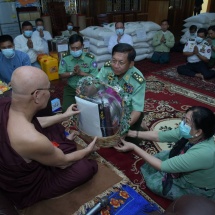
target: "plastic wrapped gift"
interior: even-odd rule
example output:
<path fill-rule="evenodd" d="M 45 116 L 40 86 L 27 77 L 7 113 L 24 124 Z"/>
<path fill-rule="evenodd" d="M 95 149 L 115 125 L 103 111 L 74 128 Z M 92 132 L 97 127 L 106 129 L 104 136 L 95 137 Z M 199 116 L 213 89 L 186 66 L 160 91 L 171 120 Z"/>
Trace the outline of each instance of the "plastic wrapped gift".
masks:
<path fill-rule="evenodd" d="M 7 91 L 11 89 L 11 87 L 7 84 L 4 82 L 3 83 L 0 79 L 0 94 L 2 94 Z"/>
<path fill-rule="evenodd" d="M 126 105 L 124 98 L 124 91 L 118 86 L 113 87 L 101 82 L 97 79 L 92 77 L 83 77 L 78 83 L 78 87 L 80 91 L 79 95 L 76 98 L 76 102 L 80 111 L 77 121 L 77 126 L 81 136 L 85 139 L 91 141 L 96 135 L 98 138 L 98 144 L 102 147 L 111 147 L 115 145 L 119 142 L 120 137 L 128 131 L 129 127 L 130 110 L 129 105 Z"/>

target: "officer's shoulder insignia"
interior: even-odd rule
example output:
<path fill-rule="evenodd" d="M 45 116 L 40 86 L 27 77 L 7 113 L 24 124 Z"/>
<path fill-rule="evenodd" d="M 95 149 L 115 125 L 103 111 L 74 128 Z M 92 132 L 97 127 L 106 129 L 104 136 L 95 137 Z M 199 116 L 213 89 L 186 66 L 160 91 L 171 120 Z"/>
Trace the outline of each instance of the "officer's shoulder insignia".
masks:
<path fill-rule="evenodd" d="M 144 78 L 136 72 L 134 72 L 132 76 L 138 83 L 142 84 L 144 80 Z"/>
<path fill-rule="evenodd" d="M 86 53 L 86 56 L 92 59 L 94 59 L 94 55 L 90 53 Z"/>
<path fill-rule="evenodd" d="M 66 63 L 64 59 L 61 60 L 61 64 L 63 67 Z"/>
<path fill-rule="evenodd" d="M 92 67 L 97 68 L 98 64 L 96 61 L 93 61 L 92 63 Z"/>
<path fill-rule="evenodd" d="M 204 45 L 210 46 L 209 45 L 209 44 L 206 40 L 204 43 Z"/>
<path fill-rule="evenodd" d="M 104 67 L 110 67 L 111 65 L 111 61 L 107 61 L 106 63 L 105 61 Z"/>
<path fill-rule="evenodd" d="M 195 39 L 193 38 L 189 38 L 189 41 L 195 41 Z"/>

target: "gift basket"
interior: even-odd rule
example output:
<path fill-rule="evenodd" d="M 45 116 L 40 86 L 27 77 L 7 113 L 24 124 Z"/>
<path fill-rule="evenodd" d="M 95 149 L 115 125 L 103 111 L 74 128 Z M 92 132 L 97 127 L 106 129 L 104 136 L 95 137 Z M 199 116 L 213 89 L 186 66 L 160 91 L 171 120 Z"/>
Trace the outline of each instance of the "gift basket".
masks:
<path fill-rule="evenodd" d="M 120 136 L 126 134 L 129 129 L 129 120 L 131 112 L 130 105 L 124 99 L 124 92 L 120 86 L 110 86 L 100 81 L 99 79 L 87 76 L 81 79 L 78 83 L 78 88 L 80 92 L 76 97 L 76 101 L 78 108 L 80 112 L 76 119 L 76 126 L 79 131 L 82 138 L 88 141 L 92 141 L 96 135 L 98 138 L 97 144 L 101 147 L 112 147 L 117 144 L 120 140 Z"/>

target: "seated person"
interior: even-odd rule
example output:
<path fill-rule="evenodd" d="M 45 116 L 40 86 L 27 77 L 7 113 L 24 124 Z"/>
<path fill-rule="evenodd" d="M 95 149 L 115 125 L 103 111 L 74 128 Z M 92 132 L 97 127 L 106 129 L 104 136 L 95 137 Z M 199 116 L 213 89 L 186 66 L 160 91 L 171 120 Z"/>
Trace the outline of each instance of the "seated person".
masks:
<path fill-rule="evenodd" d="M 176 52 L 183 52 L 184 47 L 185 45 L 189 40 L 191 38 L 195 39 L 197 35 L 197 27 L 196 25 L 192 25 L 189 27 L 189 31 L 188 29 L 181 38 L 179 43 L 176 43 L 172 49 L 171 50 L 171 51 Z"/>
<path fill-rule="evenodd" d="M 211 52 L 212 50 L 211 54 L 211 57 L 208 63 L 209 68 L 213 68 L 215 65 L 215 25 L 211 26 L 208 28 L 208 34 L 210 39 L 209 42 L 211 46 Z"/>
<path fill-rule="evenodd" d="M 134 65 L 134 60 L 136 56 L 136 52 L 134 48 L 130 45 L 126 43 L 120 43 L 113 47 L 112 54 L 112 59 L 110 62 L 106 62 L 99 72 L 97 76 L 101 81 L 111 86 L 115 86 L 119 85 L 124 91 L 127 98 L 127 104 L 132 110 L 130 118 L 130 122 L 131 129 L 139 130 L 143 117 L 145 93 L 146 82 L 142 74 Z"/>
<path fill-rule="evenodd" d="M 48 43 L 47 41 L 52 39 L 52 37 L 50 33 L 48 31 L 44 30 L 44 24 L 43 19 L 39 18 L 35 20 L 36 29 L 37 30 L 33 32 L 32 37 L 32 38 L 35 37 L 41 39 L 42 39 L 42 43 L 43 49 L 42 53 L 49 54 Z"/>
<path fill-rule="evenodd" d="M 161 63 L 161 64 L 165 63 L 169 63 L 170 59 L 170 49 L 174 46 L 175 40 L 174 36 L 168 29 L 169 27 L 168 20 L 163 20 L 161 23 L 161 30 L 160 30 L 155 34 L 153 38 L 152 45 L 154 48 L 154 52 L 152 56 L 151 61 L 154 63 Z"/>
<path fill-rule="evenodd" d="M 31 23 L 27 21 L 26 21 L 22 23 L 22 34 L 18 36 L 14 39 L 15 49 L 23 52 L 27 53 L 30 59 L 31 63 L 31 65 L 36 67 L 40 68 L 40 64 L 37 61 L 37 55 L 43 52 L 43 48 L 42 39 L 40 38 L 32 38 L 33 31 L 33 27 Z"/>
<path fill-rule="evenodd" d="M 206 38 L 207 34 L 207 30 L 203 28 L 201 28 L 197 31 L 197 35 L 196 39 L 189 39 L 188 43 L 184 46 L 183 54 L 188 57 L 187 58 L 188 63 L 186 65 L 178 66 L 177 71 L 179 74 L 188 76 L 193 77 L 198 77 L 202 79 L 209 79 L 215 76 L 215 71 L 213 70 L 209 70 L 207 66 L 207 64 L 211 56 L 211 47 L 207 41 Z"/>
<path fill-rule="evenodd" d="M 63 31 L 62 30 L 62 35 L 66 37 L 69 37 L 75 34 L 77 34 L 77 32 L 75 31 L 73 31 L 73 21 L 72 23 L 71 21 L 67 23 L 67 30 Z"/>
<path fill-rule="evenodd" d="M 0 101 L 0 116 L 1 134 L 0 141 L 2 149 L 0 153 L 0 187 L 6 195 L 14 204 L 18 209 L 22 209 L 44 199 L 52 198 L 66 193 L 81 185 L 92 178 L 97 171 L 98 167 L 96 161 L 84 158 L 97 149 L 95 144 L 96 138 L 85 148 L 81 150 L 76 151 L 76 145 L 73 140 L 74 132 L 66 138 L 64 134 L 64 127 L 60 123 L 74 115 L 79 113 L 75 105 L 70 106 L 65 113 L 47 117 L 40 117 L 36 118 L 35 115 L 38 111 L 46 107 L 50 96 L 50 83 L 46 74 L 40 69 L 30 66 L 25 66 L 17 68 L 13 73 L 11 81 L 12 91 L 12 98 L 2 98 Z"/>
<path fill-rule="evenodd" d="M 131 45 L 132 47 L 133 45 L 132 37 L 129 35 L 124 33 L 125 29 L 124 24 L 123 22 L 117 22 L 116 21 L 115 26 L 116 35 L 111 36 L 109 40 L 108 49 L 109 53 L 113 53 L 112 52 L 113 47 L 119 43 L 126 43 Z"/>
<path fill-rule="evenodd" d="M 132 143 L 122 140 L 122 143 L 117 145 L 115 148 L 120 152 L 124 152 L 132 150 L 147 162 L 141 167 L 141 172 L 148 188 L 158 195 L 165 197 L 165 198 L 173 200 L 187 194 L 192 194 L 209 198 L 215 200 L 215 161 L 214 157 L 215 153 L 215 144 L 213 136 L 215 132 L 215 116 L 213 112 L 207 108 L 199 106 L 193 106 L 187 110 L 185 116 L 177 129 L 162 131 L 146 131 L 142 132 L 134 131 L 129 131 L 127 135 L 133 137 L 137 136 L 142 139 L 151 141 L 175 143 L 175 145 L 171 151 L 164 151 L 160 152 L 154 156 L 149 154 L 137 146 Z"/>
<path fill-rule="evenodd" d="M 25 53 L 14 49 L 14 47 L 13 38 L 9 35 L 4 35 L 0 36 L 0 50 L 1 48 L 0 56 L 0 60 L 1 64 L 0 69 L 0 79 L 8 84 L 11 80 L 12 73 L 13 73 L 15 69 L 21 66 L 29 65 L 30 66 L 31 64 L 29 56 Z"/>
<path fill-rule="evenodd" d="M 94 57 L 92 54 L 83 52 L 83 39 L 80 35 L 76 34 L 73 34 L 69 39 L 69 45 L 70 55 L 67 56 L 62 59 L 61 60 L 59 64 L 59 71 L 58 71 L 61 78 L 66 78 L 68 81 L 68 85 L 64 87 L 63 100 L 62 108 L 63 112 L 67 110 L 68 107 L 76 102 L 75 99 L 77 84 L 80 79 L 85 76 L 96 76 L 98 72 L 97 66 L 97 62 L 96 62 Z"/>

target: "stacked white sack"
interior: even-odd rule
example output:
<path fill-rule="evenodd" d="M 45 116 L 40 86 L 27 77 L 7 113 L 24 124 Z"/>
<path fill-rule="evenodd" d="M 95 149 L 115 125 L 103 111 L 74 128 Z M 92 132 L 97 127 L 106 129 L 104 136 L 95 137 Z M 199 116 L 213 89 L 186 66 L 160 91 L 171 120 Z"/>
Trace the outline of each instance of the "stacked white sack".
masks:
<path fill-rule="evenodd" d="M 90 53 L 92 53 L 95 57 L 98 64 L 98 68 L 100 69 L 104 64 L 106 62 L 111 59 L 111 54 L 109 54 L 108 49 L 108 42 L 110 37 L 116 33 L 112 31 L 99 26 L 90 26 L 80 31 L 80 33 L 85 37 L 83 38 L 88 38 L 90 42 Z"/>
<path fill-rule="evenodd" d="M 215 25 L 215 13 L 201 13 L 201 14 L 194 16 L 192 16 L 184 20 L 185 24 L 183 25 L 184 29 L 181 31 L 185 33 L 184 34 L 188 31 L 189 31 L 189 27 L 192 25 L 196 25 L 198 30 L 200 28 L 204 28 L 209 29 L 207 28 L 213 25 Z M 183 35 L 182 36 L 183 38 Z"/>

